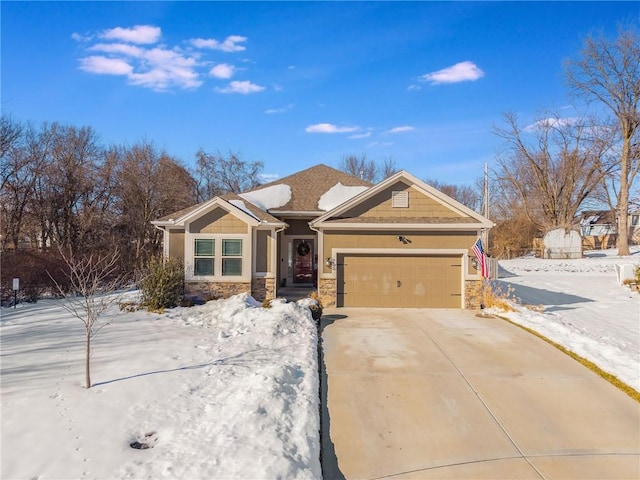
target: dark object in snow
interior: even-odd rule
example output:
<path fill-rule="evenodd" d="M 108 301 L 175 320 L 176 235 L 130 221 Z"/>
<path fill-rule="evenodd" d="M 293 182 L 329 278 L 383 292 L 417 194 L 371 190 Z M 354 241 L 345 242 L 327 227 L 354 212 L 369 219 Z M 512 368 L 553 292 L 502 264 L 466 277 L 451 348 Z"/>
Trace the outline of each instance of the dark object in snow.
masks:
<path fill-rule="evenodd" d="M 130 442 L 130 447 L 136 449 L 146 449 L 151 448 L 149 444 L 145 443 L 137 442 L 139 441 L 135 441 L 131 443 Z"/>
<path fill-rule="evenodd" d="M 145 434 L 144 438 L 140 441 L 137 440 L 130 443 L 130 447 L 134 449 L 144 450 L 145 449 L 153 448 L 157 440 L 157 433 L 152 431 Z"/>

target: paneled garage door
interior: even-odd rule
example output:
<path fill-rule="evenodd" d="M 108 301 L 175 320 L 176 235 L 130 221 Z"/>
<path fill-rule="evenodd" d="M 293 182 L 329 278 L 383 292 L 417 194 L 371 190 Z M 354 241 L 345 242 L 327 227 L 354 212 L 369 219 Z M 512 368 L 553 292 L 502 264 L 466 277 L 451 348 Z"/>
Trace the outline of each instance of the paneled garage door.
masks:
<path fill-rule="evenodd" d="M 337 287 L 337 305 L 347 307 L 390 307 L 413 308 L 462 308 L 462 257 L 458 255 L 390 255 L 368 254 L 364 255 L 347 254 L 338 256 Z"/>

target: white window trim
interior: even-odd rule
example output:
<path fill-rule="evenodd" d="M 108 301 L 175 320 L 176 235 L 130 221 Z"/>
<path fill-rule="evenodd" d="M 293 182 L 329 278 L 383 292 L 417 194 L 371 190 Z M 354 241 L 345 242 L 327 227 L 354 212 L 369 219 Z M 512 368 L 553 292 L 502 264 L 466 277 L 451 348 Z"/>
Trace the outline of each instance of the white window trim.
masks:
<path fill-rule="evenodd" d="M 251 252 L 251 236 L 248 234 L 233 234 L 185 233 L 185 281 L 191 281 L 214 282 L 225 282 L 229 283 L 242 282 L 250 282 L 252 269 Z M 211 239 L 215 240 L 214 263 L 214 276 L 200 276 L 194 275 L 194 265 L 195 239 Z M 242 240 L 242 270 L 243 274 L 239 276 L 222 276 L 222 239 L 231 239 Z"/>

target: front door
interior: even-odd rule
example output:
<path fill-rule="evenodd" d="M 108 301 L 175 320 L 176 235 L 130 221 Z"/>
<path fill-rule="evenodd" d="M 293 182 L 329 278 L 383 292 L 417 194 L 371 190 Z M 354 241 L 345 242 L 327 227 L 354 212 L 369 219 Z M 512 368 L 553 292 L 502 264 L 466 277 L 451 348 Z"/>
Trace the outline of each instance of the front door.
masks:
<path fill-rule="evenodd" d="M 311 239 L 294 239 L 293 244 L 294 263 L 293 274 L 293 283 L 306 283 L 311 284 L 314 280 L 314 241 Z"/>

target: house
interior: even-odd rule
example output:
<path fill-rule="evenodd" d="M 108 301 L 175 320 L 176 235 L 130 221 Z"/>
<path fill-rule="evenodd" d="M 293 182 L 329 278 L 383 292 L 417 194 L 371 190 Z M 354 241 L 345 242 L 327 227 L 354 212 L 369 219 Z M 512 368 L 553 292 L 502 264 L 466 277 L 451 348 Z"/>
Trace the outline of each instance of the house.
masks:
<path fill-rule="evenodd" d="M 274 298 L 282 288 L 293 286 L 316 287 L 324 306 L 419 307 L 442 307 L 457 308 L 474 307 L 478 302 L 472 294 L 481 280 L 471 248 L 481 231 L 493 227 L 492 222 L 403 170 L 375 185 L 324 165 L 318 165 L 238 195 L 226 194 L 151 222 L 164 231 L 164 254 L 182 259 L 185 265 L 185 288 L 188 294 L 206 297 L 224 297 L 248 291 L 258 300 Z"/>
<path fill-rule="evenodd" d="M 598 210 L 594 211 L 582 211 L 577 219 L 582 237 L 583 247 L 586 250 L 599 249 L 606 249 L 615 247 L 617 238 L 618 230 L 617 220 L 615 211 L 609 210 Z M 628 219 L 629 239 L 630 243 L 636 244 L 640 243 L 640 212 L 634 211 L 628 214 Z"/>

